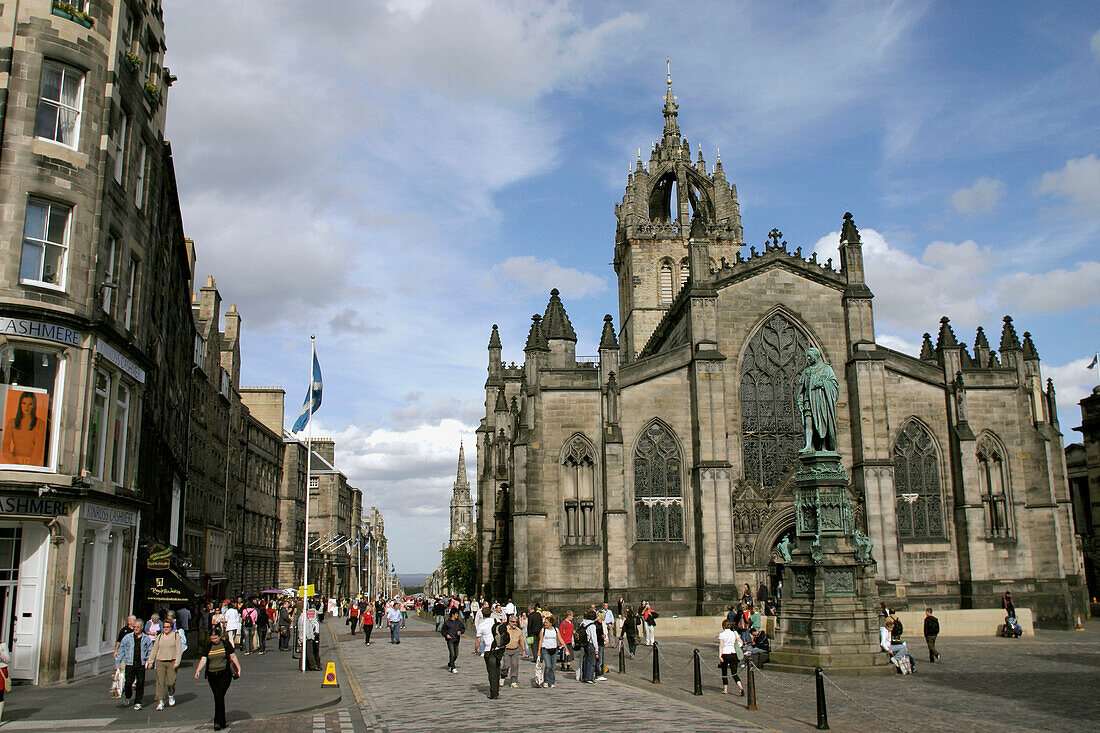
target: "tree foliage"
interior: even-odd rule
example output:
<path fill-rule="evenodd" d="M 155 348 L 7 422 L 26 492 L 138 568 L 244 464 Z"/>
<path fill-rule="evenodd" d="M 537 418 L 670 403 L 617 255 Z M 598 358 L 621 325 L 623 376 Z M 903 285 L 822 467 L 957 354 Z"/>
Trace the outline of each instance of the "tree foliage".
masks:
<path fill-rule="evenodd" d="M 475 596 L 477 568 L 477 557 L 475 544 L 472 539 L 465 539 L 455 543 L 443 551 L 442 567 L 444 579 L 453 592 L 461 595 L 470 596 Z"/>

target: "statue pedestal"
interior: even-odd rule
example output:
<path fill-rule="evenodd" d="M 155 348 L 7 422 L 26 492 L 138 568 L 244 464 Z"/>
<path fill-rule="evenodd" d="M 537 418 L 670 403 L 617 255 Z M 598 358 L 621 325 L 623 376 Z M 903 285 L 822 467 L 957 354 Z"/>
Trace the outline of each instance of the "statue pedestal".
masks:
<path fill-rule="evenodd" d="M 782 647 L 771 654 L 771 667 L 779 671 L 812 673 L 818 665 L 831 674 L 886 674 L 895 671 L 885 654 L 879 650 L 879 629 L 874 561 L 861 557 L 869 554 L 869 549 L 857 546 L 847 477 L 836 452 L 821 451 L 798 456 L 801 465 L 796 478 L 797 492 L 795 500 L 797 547 L 784 567 L 784 596 L 780 620 L 784 632 Z"/>

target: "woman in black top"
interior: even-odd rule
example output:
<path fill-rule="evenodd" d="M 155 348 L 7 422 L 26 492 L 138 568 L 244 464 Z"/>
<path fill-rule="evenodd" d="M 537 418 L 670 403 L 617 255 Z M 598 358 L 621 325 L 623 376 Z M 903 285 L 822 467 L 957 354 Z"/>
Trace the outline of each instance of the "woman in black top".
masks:
<path fill-rule="evenodd" d="M 628 653 L 631 659 L 635 659 L 636 648 L 638 643 L 638 635 L 639 617 L 636 615 L 631 607 L 627 607 L 623 620 L 621 630 L 619 636 L 621 641 L 625 636 L 628 647 Z"/>
<path fill-rule="evenodd" d="M 226 727 L 225 708 L 225 697 L 232 680 L 241 676 L 241 668 L 233 646 L 227 638 L 223 639 L 216 626 L 210 633 L 207 641 L 202 645 L 201 656 L 194 675 L 197 680 L 205 668 L 207 679 L 213 694 L 215 703 L 214 730 L 220 730 Z"/>

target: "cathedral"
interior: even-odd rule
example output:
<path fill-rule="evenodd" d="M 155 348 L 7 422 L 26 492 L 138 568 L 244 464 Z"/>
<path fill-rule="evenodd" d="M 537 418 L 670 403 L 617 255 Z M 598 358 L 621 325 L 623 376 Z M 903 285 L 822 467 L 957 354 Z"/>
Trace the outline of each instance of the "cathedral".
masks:
<path fill-rule="evenodd" d="M 485 415 L 477 431 L 476 528 L 480 588 L 492 597 L 576 608 L 603 599 L 649 600 L 665 614 L 696 615 L 720 612 L 748 585 L 775 588 L 783 568 L 778 543 L 795 529 L 793 478 L 804 432 L 794 393 L 811 346 L 832 364 L 840 383 L 836 417 L 843 464 L 850 480 L 856 525 L 872 539 L 878 592 L 890 607 L 995 608 L 1006 589 L 1044 625 L 1066 627 L 1075 612 L 1087 610 L 1081 553 L 1074 536 L 1063 449 L 1052 383 L 1043 381 L 1036 345 L 1005 316 L 996 351 L 981 327 L 968 348 L 944 316 L 914 356 L 876 344 L 872 293 L 865 282 L 862 245 L 853 216 L 843 215 L 838 264 L 790 247 L 774 228 L 761 247 L 744 247 L 736 187 L 725 178 L 720 157 L 711 169 L 681 134 L 670 78 L 663 111 L 665 126 L 646 163 L 638 159 L 618 205 L 613 262 L 618 284 L 618 327 L 605 315 L 597 357 L 577 357 L 577 338 L 559 292 L 552 289 L 544 315 L 533 315 L 521 364 L 502 362 L 503 346 L 495 324 L 489 339 Z"/>

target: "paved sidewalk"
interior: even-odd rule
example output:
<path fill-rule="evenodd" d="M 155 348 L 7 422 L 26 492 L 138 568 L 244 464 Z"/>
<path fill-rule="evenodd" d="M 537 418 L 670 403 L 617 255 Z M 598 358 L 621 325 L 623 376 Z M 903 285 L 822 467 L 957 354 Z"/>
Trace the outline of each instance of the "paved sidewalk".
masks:
<path fill-rule="evenodd" d="M 733 720 L 727 715 L 612 681 L 585 686 L 561 672 L 556 689 L 532 688 L 533 663 L 525 660 L 521 666 L 521 686 L 517 689 L 502 686 L 499 700 L 487 700 L 488 685 L 484 660 L 473 655 L 473 644 L 468 638 L 461 643 L 457 675 L 446 670 L 446 644 L 429 623 L 412 617 L 402 635 L 402 645 L 390 645 L 387 635 L 367 649 L 359 638 L 340 645 L 340 652 L 357 683 L 366 730 L 375 733 L 394 733 L 442 728 L 470 733 L 497 733 L 501 731 L 548 732 L 645 730 L 650 732 L 731 733 L 762 730 L 760 726 Z"/>
<path fill-rule="evenodd" d="M 178 671 L 176 706 L 159 712 L 155 710 L 155 674 L 147 670 L 143 711 L 119 707 L 119 699 L 109 697 L 109 674 L 68 684 L 43 687 L 20 685 L 6 695 L 1 731 L 156 730 L 165 733 L 177 730 L 193 731 L 201 727 L 212 728 L 213 699 L 205 678 L 194 679 L 196 660 L 185 658 Z M 290 652 L 278 652 L 276 638 L 270 639 L 267 654 L 240 655 L 243 675 L 233 682 L 227 697 L 227 720 L 235 730 L 242 721 L 331 708 L 341 702 L 341 688 L 321 688 L 323 672 L 300 673 Z M 337 661 L 331 638 L 322 630 L 322 662 Z"/>
<path fill-rule="evenodd" d="M 1100 716 L 1100 623 L 1091 623 L 1085 632 L 1037 630 L 1035 638 L 941 638 L 937 645 L 943 657 L 940 663 L 929 664 L 923 637 L 908 645 L 917 661 L 918 673 L 910 676 L 832 677 L 825 689 L 830 727 L 838 731 L 922 731 L 941 733 L 1017 730 L 1076 731 L 1095 729 Z M 691 698 L 693 702 L 719 710 L 733 708 L 737 716 L 781 730 L 812 730 L 816 723 L 816 693 L 812 677 L 763 670 L 765 676 L 756 678 L 758 711 L 745 711 L 745 698 L 720 695 L 721 683 L 717 668 L 717 630 L 714 639 L 659 639 L 662 684 L 652 685 L 652 648 L 639 646 L 636 660 L 626 659 L 626 675 L 619 675 L 617 650 L 608 650 L 610 677 L 679 698 L 688 697 L 693 689 L 692 649 L 701 650 L 704 696 Z"/>

